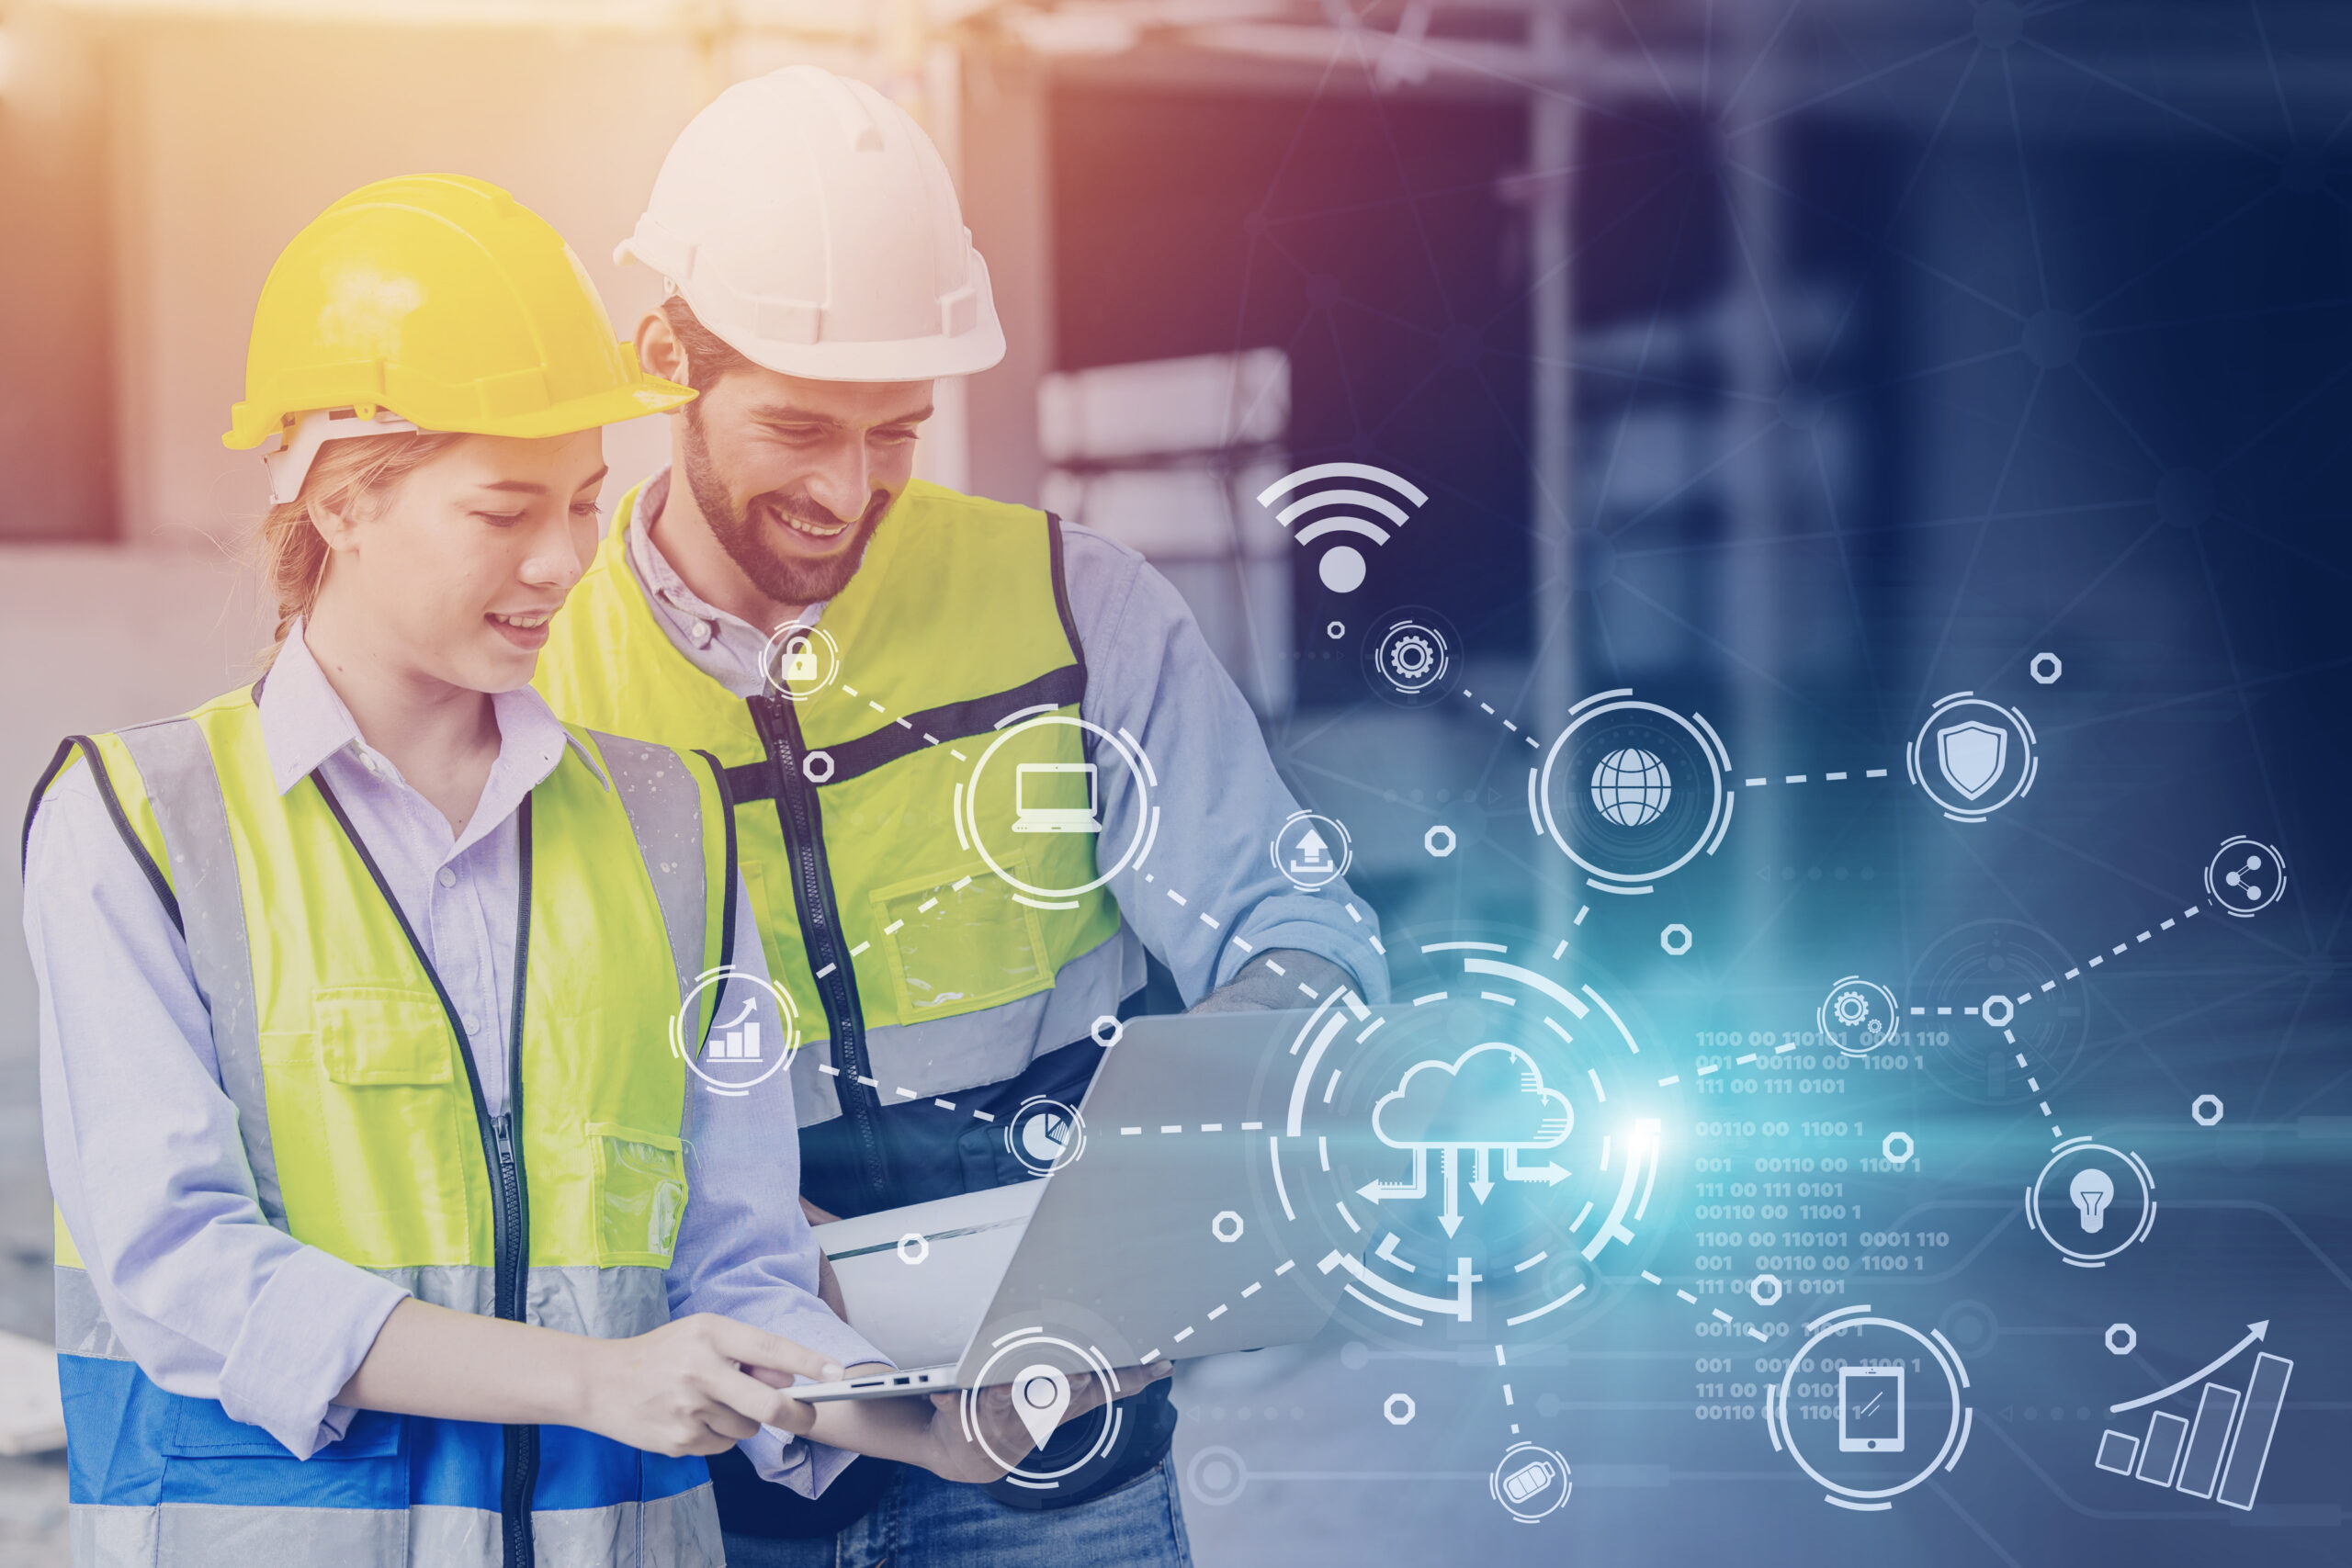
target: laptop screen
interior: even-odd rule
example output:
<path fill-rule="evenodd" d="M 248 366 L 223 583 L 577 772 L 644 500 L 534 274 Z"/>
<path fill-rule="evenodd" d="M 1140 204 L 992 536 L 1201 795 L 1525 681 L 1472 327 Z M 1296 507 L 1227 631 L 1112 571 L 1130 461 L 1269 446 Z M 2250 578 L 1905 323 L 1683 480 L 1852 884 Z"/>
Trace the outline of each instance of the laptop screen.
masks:
<path fill-rule="evenodd" d="M 1083 763 L 1046 763 L 1020 765 L 1016 777 L 1016 810 L 1021 812 L 1069 811 L 1091 813 L 1095 807 L 1095 769 Z"/>

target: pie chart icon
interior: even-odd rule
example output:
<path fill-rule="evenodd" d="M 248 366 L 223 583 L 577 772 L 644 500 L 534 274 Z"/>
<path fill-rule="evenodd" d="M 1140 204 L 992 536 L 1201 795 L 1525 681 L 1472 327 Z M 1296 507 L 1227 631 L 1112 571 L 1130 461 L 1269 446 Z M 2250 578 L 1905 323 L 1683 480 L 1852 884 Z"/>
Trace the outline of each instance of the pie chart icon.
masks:
<path fill-rule="evenodd" d="M 1024 1168 L 1041 1176 L 1078 1157 L 1083 1147 L 1082 1126 L 1076 1111 L 1064 1103 L 1041 1097 L 1026 1102 L 1017 1114 L 1008 1140 L 1012 1153 Z"/>

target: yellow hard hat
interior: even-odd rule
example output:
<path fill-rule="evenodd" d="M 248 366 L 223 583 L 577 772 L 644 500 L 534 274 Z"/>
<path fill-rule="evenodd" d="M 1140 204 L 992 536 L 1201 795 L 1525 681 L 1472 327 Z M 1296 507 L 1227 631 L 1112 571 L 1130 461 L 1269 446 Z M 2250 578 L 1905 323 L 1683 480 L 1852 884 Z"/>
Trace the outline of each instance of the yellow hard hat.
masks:
<path fill-rule="evenodd" d="M 563 434 L 682 406 L 695 392 L 641 370 L 632 344 L 618 340 L 592 283 L 557 231 L 500 187 L 457 175 L 418 175 L 371 183 L 335 202 L 294 238 L 271 269 L 256 308 L 247 362 L 245 400 L 234 406 L 224 446 L 251 449 L 277 433 L 292 447 L 303 415 L 352 409 L 332 435 L 405 429 L 534 437 Z"/>

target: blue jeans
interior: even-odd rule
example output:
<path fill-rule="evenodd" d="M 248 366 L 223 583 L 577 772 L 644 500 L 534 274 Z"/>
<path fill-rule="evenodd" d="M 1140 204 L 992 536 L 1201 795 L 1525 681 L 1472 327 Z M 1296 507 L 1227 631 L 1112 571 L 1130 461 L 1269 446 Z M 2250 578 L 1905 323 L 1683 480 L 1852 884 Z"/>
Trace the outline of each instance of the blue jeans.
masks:
<path fill-rule="evenodd" d="M 1005 1506 L 980 1486 L 946 1482 L 918 1467 L 904 1466 L 872 1511 L 833 1537 L 812 1540 L 772 1540 L 729 1533 L 724 1540 L 729 1568 L 1191 1568 L 1192 1562 L 1169 1461 L 1165 1459 L 1132 1482 L 1091 1501 L 1063 1509 L 1031 1511 Z"/>

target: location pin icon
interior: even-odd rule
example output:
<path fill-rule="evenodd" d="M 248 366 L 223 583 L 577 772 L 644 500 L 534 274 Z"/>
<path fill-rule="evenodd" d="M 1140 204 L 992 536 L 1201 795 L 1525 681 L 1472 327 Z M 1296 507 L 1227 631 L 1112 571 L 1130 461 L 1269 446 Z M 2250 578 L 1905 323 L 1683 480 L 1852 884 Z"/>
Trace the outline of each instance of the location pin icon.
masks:
<path fill-rule="evenodd" d="M 1057 1427 L 1070 1401 L 1070 1387 L 1067 1375 L 1050 1364 L 1038 1363 L 1021 1371 L 1012 1382 L 1012 1390 L 1013 1409 L 1033 1439 L 1033 1446 L 1042 1448 Z"/>

